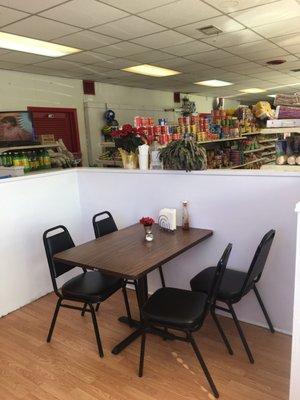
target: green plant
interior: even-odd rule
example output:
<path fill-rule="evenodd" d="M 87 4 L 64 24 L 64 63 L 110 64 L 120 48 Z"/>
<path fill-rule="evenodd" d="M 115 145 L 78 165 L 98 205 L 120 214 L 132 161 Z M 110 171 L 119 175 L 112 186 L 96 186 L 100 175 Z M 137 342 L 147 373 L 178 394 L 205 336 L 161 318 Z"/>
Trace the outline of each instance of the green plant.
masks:
<path fill-rule="evenodd" d="M 141 138 L 137 129 L 137 128 L 132 127 L 130 124 L 126 124 L 122 126 L 122 128 L 111 132 L 111 135 L 115 144 L 116 148 L 120 148 L 128 152 L 129 153 L 135 153 L 140 145 L 144 144 L 144 142 Z"/>
<path fill-rule="evenodd" d="M 165 169 L 180 170 L 190 171 L 195 170 L 202 170 L 207 168 L 206 155 L 205 150 L 196 143 L 193 139 L 189 138 L 185 138 L 185 139 L 174 141 L 170 143 L 164 148 L 160 150 L 160 159 L 163 163 Z"/>

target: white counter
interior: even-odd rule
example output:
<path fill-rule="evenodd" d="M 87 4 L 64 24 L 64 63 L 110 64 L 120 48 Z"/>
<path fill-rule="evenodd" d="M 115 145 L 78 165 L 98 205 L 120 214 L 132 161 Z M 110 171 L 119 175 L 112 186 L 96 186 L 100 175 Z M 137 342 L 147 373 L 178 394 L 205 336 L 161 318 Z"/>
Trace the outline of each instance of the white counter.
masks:
<path fill-rule="evenodd" d="M 179 171 L 135 171 L 110 169 L 83 168 L 0 180 L 1 229 L 0 238 L 1 265 L 0 274 L 0 316 L 5 314 L 52 290 L 50 278 L 42 243 L 42 234 L 44 230 L 57 224 L 66 224 L 77 244 L 93 238 L 91 219 L 96 212 L 107 209 L 112 212 L 120 228 L 136 222 L 142 216 L 148 215 L 156 217 L 159 209 L 165 207 L 179 208 L 182 200 L 190 201 L 191 226 L 214 229 L 213 237 L 175 259 L 164 267 L 167 284 L 180 287 L 188 287 L 189 279 L 204 267 L 216 263 L 228 241 L 234 243 L 229 265 L 247 271 L 259 240 L 268 229 L 275 228 L 277 233 L 260 287 L 263 298 L 277 329 L 291 333 L 292 316 L 296 230 L 295 205 L 300 197 L 300 174 L 250 170 L 213 170 L 188 173 Z M 266 324 L 253 296 L 249 294 L 236 309 L 240 319 L 262 325 Z M 154 290 L 159 284 L 157 273 L 151 273 L 150 289 Z"/>

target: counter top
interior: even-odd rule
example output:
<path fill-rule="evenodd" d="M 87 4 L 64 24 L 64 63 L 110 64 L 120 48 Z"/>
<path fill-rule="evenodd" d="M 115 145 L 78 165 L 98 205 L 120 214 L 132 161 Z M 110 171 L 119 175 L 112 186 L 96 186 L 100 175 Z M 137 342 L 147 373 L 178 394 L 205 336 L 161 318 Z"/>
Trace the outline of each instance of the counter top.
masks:
<path fill-rule="evenodd" d="M 292 172 L 272 170 L 242 170 L 220 169 L 197 171 L 188 172 L 184 171 L 158 170 L 138 170 L 140 169 L 133 170 L 117 168 L 94 168 L 82 167 L 80 168 L 72 168 L 56 171 L 45 171 L 44 173 L 20 176 L 4 179 L 0 179 L 0 185 L 7 184 L 19 181 L 37 179 L 41 179 L 52 176 L 78 173 L 83 174 L 87 172 L 95 174 L 121 174 L 144 175 L 167 175 L 174 176 L 172 175 L 203 176 L 235 176 L 239 177 L 241 176 L 274 177 L 278 176 L 283 177 L 290 177 L 300 178 L 300 171 L 296 172 Z"/>

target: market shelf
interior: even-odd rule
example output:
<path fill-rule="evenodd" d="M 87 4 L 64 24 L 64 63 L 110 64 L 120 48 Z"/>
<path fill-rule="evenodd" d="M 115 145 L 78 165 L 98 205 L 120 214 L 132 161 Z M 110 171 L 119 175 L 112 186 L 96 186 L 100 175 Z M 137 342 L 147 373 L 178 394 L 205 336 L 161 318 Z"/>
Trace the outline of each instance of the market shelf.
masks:
<path fill-rule="evenodd" d="M 272 151 L 272 152 L 263 153 L 262 156 L 269 156 L 277 154 L 276 153 L 276 151 Z"/>
<path fill-rule="evenodd" d="M 113 142 L 101 142 L 100 145 L 102 147 L 115 147 L 115 143 Z"/>
<path fill-rule="evenodd" d="M 243 133 L 242 136 L 247 136 L 258 135 L 262 133 L 259 131 L 255 131 L 257 132 L 253 132 Z"/>
<path fill-rule="evenodd" d="M 249 150 L 247 150 L 243 151 L 244 154 L 253 153 L 266 150 L 269 149 L 274 148 L 274 145 L 271 145 L 267 146 L 263 146 L 257 149 Z"/>
<path fill-rule="evenodd" d="M 263 134 L 280 134 L 297 132 L 300 133 L 300 127 L 285 127 L 283 128 L 265 128 L 261 129 L 260 133 Z"/>
<path fill-rule="evenodd" d="M 0 148 L 0 154 L 6 152 L 13 151 L 26 150 L 45 149 L 55 148 L 62 147 L 57 143 L 53 144 L 43 145 L 34 145 L 36 144 L 30 145 L 18 146 L 4 147 Z"/>
<path fill-rule="evenodd" d="M 271 138 L 269 139 L 259 139 L 259 143 L 264 143 L 276 141 L 279 139 L 277 138 Z"/>
<path fill-rule="evenodd" d="M 234 141 L 245 140 L 245 138 L 243 137 L 236 137 L 234 138 L 226 138 L 214 140 L 206 141 L 198 141 L 197 144 L 205 144 L 214 143 L 230 141 Z"/>
<path fill-rule="evenodd" d="M 112 160 L 98 159 L 100 160 L 96 160 L 96 164 L 97 164 L 102 167 L 105 166 L 109 166 L 122 167 L 123 165 L 121 160 Z"/>
<path fill-rule="evenodd" d="M 265 157 L 262 158 L 261 158 L 254 160 L 250 161 L 240 165 L 234 166 L 229 167 L 229 169 L 234 169 L 241 168 L 245 166 L 249 165 L 265 160 Z"/>

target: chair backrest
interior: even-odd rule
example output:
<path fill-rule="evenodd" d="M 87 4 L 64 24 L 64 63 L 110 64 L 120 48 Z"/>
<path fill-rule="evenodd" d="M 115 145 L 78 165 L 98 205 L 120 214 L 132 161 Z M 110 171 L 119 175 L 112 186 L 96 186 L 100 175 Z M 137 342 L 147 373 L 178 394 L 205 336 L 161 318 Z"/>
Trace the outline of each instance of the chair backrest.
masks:
<path fill-rule="evenodd" d="M 76 247 L 71 237 L 69 232 L 66 227 L 62 225 L 58 225 L 45 231 L 43 235 L 43 240 L 50 272 L 53 285 L 55 291 L 57 291 L 56 278 L 76 267 L 71 266 L 58 262 L 54 262 L 53 257 L 55 254 L 73 247 Z M 60 232 L 52 235 L 49 235 L 54 231 L 58 231 L 56 230 L 60 230 Z"/>
<path fill-rule="evenodd" d="M 95 215 L 94 216 L 92 220 L 95 235 L 96 239 L 107 234 L 117 231 L 118 229 L 112 216 L 110 212 L 108 211 L 104 211 Z M 107 216 L 104 218 L 98 219 L 103 216 Z"/>
<path fill-rule="evenodd" d="M 208 308 L 215 303 L 222 281 L 227 266 L 228 260 L 232 249 L 232 245 L 233 244 L 229 243 L 223 253 L 217 265 L 213 281 L 210 290 L 208 294 L 207 304 Z"/>
<path fill-rule="evenodd" d="M 270 250 L 275 234 L 275 230 L 272 229 L 264 235 L 256 251 L 252 261 L 249 269 L 241 292 L 241 296 L 248 292 L 248 290 L 252 288 L 253 284 L 259 281 L 263 272 Z"/>

